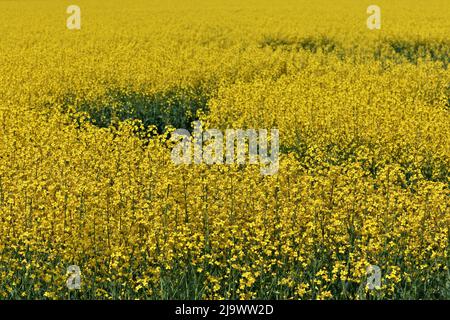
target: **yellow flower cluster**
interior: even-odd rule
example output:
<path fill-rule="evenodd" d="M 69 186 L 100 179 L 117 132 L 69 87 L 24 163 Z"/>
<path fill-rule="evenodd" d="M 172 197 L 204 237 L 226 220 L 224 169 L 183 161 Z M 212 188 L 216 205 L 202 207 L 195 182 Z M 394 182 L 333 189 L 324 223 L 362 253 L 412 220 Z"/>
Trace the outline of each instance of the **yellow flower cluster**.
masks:
<path fill-rule="evenodd" d="M 331 299 L 392 298 L 449 298 L 450 158 L 450 6 L 448 0 L 410 1 L 377 1 L 382 11 L 382 30 L 369 30 L 366 25 L 368 3 L 351 1 L 262 0 L 128 1 L 76 1 L 81 10 L 81 30 L 68 30 L 65 23 L 67 2 L 51 1 L 0 1 L 0 299 Z M 199 118 L 205 128 L 280 129 L 279 173 L 271 176 L 261 175 L 258 164 L 176 165 L 172 162 L 169 136 L 172 128 L 187 128 Z M 71 291 L 66 285 L 69 265 L 78 265 L 81 271 L 81 289 Z M 368 291 L 366 268 L 372 264 L 381 268 L 381 287 Z"/>

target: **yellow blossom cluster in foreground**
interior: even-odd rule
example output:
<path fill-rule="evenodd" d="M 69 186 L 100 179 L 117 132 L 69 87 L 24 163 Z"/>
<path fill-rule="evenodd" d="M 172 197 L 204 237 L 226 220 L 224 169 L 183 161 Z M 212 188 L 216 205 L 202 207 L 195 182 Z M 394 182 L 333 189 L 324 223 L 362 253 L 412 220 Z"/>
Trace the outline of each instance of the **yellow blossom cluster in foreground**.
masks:
<path fill-rule="evenodd" d="M 81 10 L 81 30 L 67 30 L 67 1 L 40 1 L 0 1 L 0 299 L 224 299 L 287 299 L 450 298 L 449 250 L 450 202 L 449 184 L 450 156 L 450 3 L 446 0 L 412 1 L 376 1 L 382 12 L 382 30 L 368 30 L 366 9 L 373 2 L 362 1 L 300 0 L 76 1 Z M 191 122 L 200 119 L 206 129 L 278 128 L 280 133 L 280 153 L 278 174 L 263 176 L 258 165 L 175 165 L 171 158 L 170 132 L 175 128 L 191 129 Z M 372 264 L 381 268 L 381 288 L 368 291 L 366 268 Z M 66 285 L 69 265 L 78 265 L 81 271 L 81 290 L 69 290 Z"/>

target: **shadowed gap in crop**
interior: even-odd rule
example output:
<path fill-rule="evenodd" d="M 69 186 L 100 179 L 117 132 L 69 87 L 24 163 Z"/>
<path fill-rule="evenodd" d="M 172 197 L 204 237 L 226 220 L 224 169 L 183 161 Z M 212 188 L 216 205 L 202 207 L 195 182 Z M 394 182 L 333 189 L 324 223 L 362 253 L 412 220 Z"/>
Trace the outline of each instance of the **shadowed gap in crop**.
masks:
<path fill-rule="evenodd" d="M 302 50 L 309 51 L 313 53 L 316 53 L 320 51 L 324 53 L 329 53 L 337 51 L 340 47 L 335 40 L 325 36 L 315 37 L 306 37 L 298 39 L 293 39 L 282 37 L 276 37 L 268 36 L 263 39 L 260 43 L 260 48 L 270 47 L 274 51 L 278 50 L 287 51 L 298 51 Z"/>
<path fill-rule="evenodd" d="M 405 60 L 410 63 L 417 64 L 420 59 L 436 62 L 441 62 L 446 69 L 450 61 L 450 42 L 446 41 L 430 40 L 415 40 L 393 39 L 385 40 L 378 46 L 374 55 L 377 60 L 392 60 L 400 62 Z"/>
<path fill-rule="evenodd" d="M 391 164 L 395 163 L 400 166 L 404 175 L 404 179 L 397 182 L 401 187 L 413 191 L 415 190 L 417 181 L 413 177 L 420 175 L 427 181 L 446 183 L 450 189 L 450 173 L 448 164 L 448 158 L 434 157 L 432 153 L 424 155 L 424 159 L 420 164 L 414 165 L 413 163 L 405 162 L 394 156 L 385 164 Z M 356 138 L 344 145 L 331 142 L 322 148 L 326 157 L 323 159 L 328 165 L 337 166 L 341 166 L 348 163 L 360 162 L 367 175 L 377 180 L 380 169 L 384 166 L 382 160 L 375 158 L 370 158 L 363 160 L 358 157 L 358 149 L 364 146 L 370 150 L 377 148 L 373 143 L 360 138 Z M 309 169 L 320 168 L 323 164 L 307 155 L 310 147 L 310 143 L 309 139 L 305 139 L 298 135 L 296 140 L 293 144 L 280 146 L 280 152 L 286 154 L 291 153 L 295 155 L 299 161 L 304 167 Z"/>
<path fill-rule="evenodd" d="M 202 111 L 206 112 L 209 94 L 200 88 L 194 88 L 189 90 L 179 89 L 173 89 L 169 91 L 156 93 L 151 95 L 137 92 L 128 92 L 116 89 L 109 91 L 106 95 L 94 100 L 85 100 L 79 103 L 74 104 L 75 98 L 72 96 L 65 97 L 63 105 L 64 111 L 68 112 L 68 105 L 74 105 L 76 112 L 82 112 L 88 114 L 88 121 L 94 125 L 100 127 L 108 127 L 127 120 L 137 120 L 141 121 L 144 127 L 156 126 L 158 133 L 163 133 L 167 127 L 182 128 L 191 130 L 191 123 L 198 119 L 198 112 Z"/>

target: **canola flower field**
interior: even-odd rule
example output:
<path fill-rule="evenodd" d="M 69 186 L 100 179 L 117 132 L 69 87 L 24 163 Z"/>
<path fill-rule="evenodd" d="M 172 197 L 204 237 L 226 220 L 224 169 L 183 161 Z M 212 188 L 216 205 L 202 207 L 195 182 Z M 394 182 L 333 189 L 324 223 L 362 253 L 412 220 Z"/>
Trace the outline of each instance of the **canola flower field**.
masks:
<path fill-rule="evenodd" d="M 450 210 L 450 1 L 444 0 L 352 1 L 261 0 L 79 1 L 45 1 L 0 1 L 0 299 L 442 299 L 450 298 L 449 244 Z M 170 132 L 175 128 L 188 128 L 199 119 L 205 128 L 278 128 L 280 140 L 279 171 L 273 175 L 261 175 L 258 164 L 176 165 L 171 160 Z M 382 10 L 381 30 L 369 30 L 366 25 L 368 5 L 377 4 Z M 81 8 L 81 30 L 68 30 L 66 8 L 73 3 Z M 80 266 L 82 288 L 70 291 L 66 285 L 69 265 Z M 367 266 L 380 266 L 381 286 L 373 291 L 366 288 Z"/>

